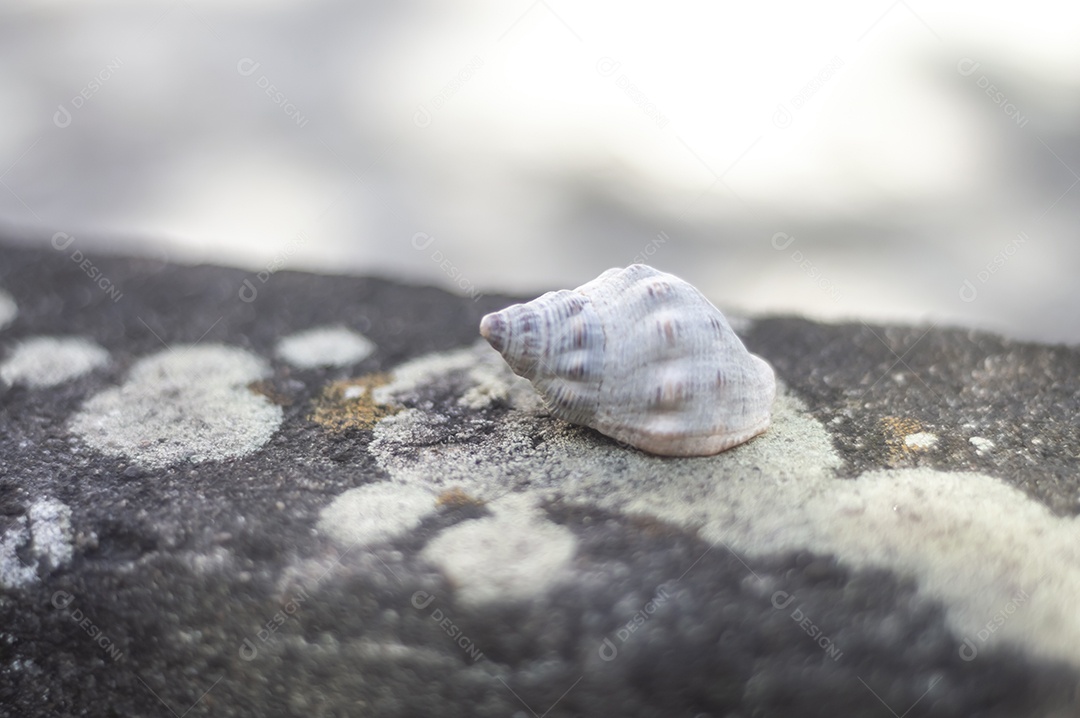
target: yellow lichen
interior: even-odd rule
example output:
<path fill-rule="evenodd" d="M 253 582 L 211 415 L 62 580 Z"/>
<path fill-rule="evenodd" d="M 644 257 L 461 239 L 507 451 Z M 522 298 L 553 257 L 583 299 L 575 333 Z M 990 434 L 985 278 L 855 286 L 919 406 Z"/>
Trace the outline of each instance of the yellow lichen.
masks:
<path fill-rule="evenodd" d="M 351 379 L 333 382 L 324 387 L 320 395 L 315 401 L 309 418 L 314 422 L 333 431 L 343 431 L 347 429 L 371 429 L 380 419 L 397 412 L 400 408 L 375 402 L 372 392 L 374 388 L 388 383 L 390 378 L 386 373 L 375 373 Z"/>
<path fill-rule="evenodd" d="M 453 487 L 442 492 L 438 497 L 436 503 L 437 507 L 446 507 L 457 508 L 469 506 L 483 506 L 485 502 L 468 494 L 462 489 L 458 487 Z"/>
<path fill-rule="evenodd" d="M 915 452 L 921 450 L 917 445 L 911 445 L 905 438 L 923 431 L 923 426 L 918 420 L 904 417 L 887 416 L 882 418 L 878 421 L 886 449 L 887 460 L 891 466 L 901 462 Z"/>

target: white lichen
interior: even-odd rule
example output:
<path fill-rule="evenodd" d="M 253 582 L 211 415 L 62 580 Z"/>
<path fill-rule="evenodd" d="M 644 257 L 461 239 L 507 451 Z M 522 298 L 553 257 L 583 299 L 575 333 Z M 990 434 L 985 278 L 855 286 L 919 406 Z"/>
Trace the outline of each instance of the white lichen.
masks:
<path fill-rule="evenodd" d="M 423 487 L 403 485 L 398 483 L 382 482 L 350 489 L 340 495 L 320 512 L 318 528 L 346 547 L 364 546 L 388 540 L 407 533 L 415 528 L 425 516 L 436 511 L 436 495 L 430 490 Z"/>
<path fill-rule="evenodd" d="M 71 517 L 71 511 L 68 506 L 54 499 L 46 498 L 33 502 L 25 515 L 18 517 L 13 525 L 0 538 L 0 585 L 11 588 L 23 587 L 37 580 L 39 567 L 58 568 L 70 563 L 73 555 Z M 32 559 L 31 563 L 23 563 L 16 552 L 24 547 L 28 548 L 28 554 Z"/>
<path fill-rule="evenodd" d="M 145 467 L 160 468 L 186 460 L 196 463 L 244 456 L 262 447 L 279 427 L 283 417 L 282 409 L 248 387 L 250 383 L 269 374 L 269 367 L 263 359 L 238 348 L 221 345 L 180 346 L 157 353 L 138 361 L 122 386 L 103 391 L 86 402 L 72 420 L 70 428 L 93 448 L 107 455 L 129 457 Z"/>
<path fill-rule="evenodd" d="M 907 448 L 917 451 L 925 451 L 934 448 L 938 442 L 938 438 L 935 434 L 927 432 L 918 432 L 909 434 L 904 437 L 904 443 Z"/>
<path fill-rule="evenodd" d="M 34 388 L 44 388 L 57 385 L 76 378 L 107 364 L 109 360 L 109 353 L 94 342 L 76 337 L 34 337 L 18 343 L 10 354 L 0 365 L 0 380 L 12 385 L 19 383 Z"/>
<path fill-rule="evenodd" d="M 972 437 L 968 440 L 976 450 L 977 455 L 981 457 L 991 452 L 995 447 L 994 441 L 981 437 Z"/>
<path fill-rule="evenodd" d="M 294 366 L 305 369 L 309 369 L 321 366 L 346 366 L 357 363 L 371 355 L 377 348 L 373 342 L 359 333 L 344 327 L 319 327 L 287 336 L 279 341 L 276 348 L 277 355 Z"/>
<path fill-rule="evenodd" d="M 456 586 L 458 598 L 465 603 L 482 604 L 500 601 L 525 600 L 549 590 L 562 578 L 569 578 L 569 568 L 577 547 L 577 540 L 569 529 L 546 520 L 536 512 L 529 501 L 511 497 L 488 506 L 495 515 L 460 523 L 443 532 L 424 549 L 422 556 L 442 569 Z"/>

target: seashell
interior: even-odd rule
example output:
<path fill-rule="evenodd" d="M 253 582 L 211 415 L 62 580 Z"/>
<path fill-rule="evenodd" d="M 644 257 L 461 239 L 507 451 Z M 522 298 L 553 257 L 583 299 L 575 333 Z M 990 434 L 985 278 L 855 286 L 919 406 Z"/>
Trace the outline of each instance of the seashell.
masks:
<path fill-rule="evenodd" d="M 556 416 L 572 423 L 591 427 L 606 435 L 650 453 L 672 456 L 703 456 L 721 452 L 766 431 L 775 394 L 775 375 L 768 362 L 748 352 L 723 315 L 698 290 L 684 280 L 640 263 L 623 269 L 613 268 L 574 290 L 560 290 L 482 317 L 479 333 L 501 354 L 515 373 L 530 380 Z"/>

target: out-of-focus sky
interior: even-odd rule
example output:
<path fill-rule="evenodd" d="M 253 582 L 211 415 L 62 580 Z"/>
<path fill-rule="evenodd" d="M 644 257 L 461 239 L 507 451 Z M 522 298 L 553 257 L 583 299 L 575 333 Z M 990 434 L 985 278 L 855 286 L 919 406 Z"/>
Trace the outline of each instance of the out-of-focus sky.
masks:
<path fill-rule="evenodd" d="M 1080 343 L 1080 6 L 1059 2 L 894 2 L 630 3 L 551 0 L 371 3 L 285 0 L 53 0 L 0 5 L 0 233 L 47 247 L 63 231 L 85 255 L 135 253 L 181 261 L 382 275 L 443 286 L 466 295 L 499 291 L 525 295 L 583 284 L 606 268 L 643 260 L 696 284 L 722 308 L 754 313 L 792 312 L 825 319 L 894 320 L 983 327 L 1026 338 Z"/>

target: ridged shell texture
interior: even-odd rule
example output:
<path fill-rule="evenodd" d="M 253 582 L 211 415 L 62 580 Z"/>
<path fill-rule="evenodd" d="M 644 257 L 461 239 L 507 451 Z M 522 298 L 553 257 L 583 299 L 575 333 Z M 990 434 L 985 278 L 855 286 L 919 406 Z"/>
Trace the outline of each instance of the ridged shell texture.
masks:
<path fill-rule="evenodd" d="M 624 269 L 614 268 L 574 290 L 560 290 L 483 317 L 479 332 L 501 354 L 515 373 L 532 381 L 555 416 L 575 424 L 589 426 L 617 440 L 654 454 L 676 456 L 712 455 L 748 440 L 768 428 L 775 391 L 775 373 L 765 361 L 747 351 L 722 314 L 696 288 L 679 278 L 638 263 Z"/>

